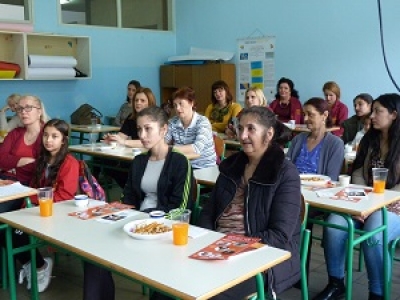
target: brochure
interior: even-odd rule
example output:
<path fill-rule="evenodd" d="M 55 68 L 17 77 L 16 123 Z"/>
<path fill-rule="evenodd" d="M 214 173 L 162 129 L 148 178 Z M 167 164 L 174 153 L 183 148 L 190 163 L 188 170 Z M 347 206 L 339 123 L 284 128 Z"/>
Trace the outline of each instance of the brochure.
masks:
<path fill-rule="evenodd" d="M 230 257 L 244 252 L 260 248 L 266 245 L 259 243 L 260 238 L 248 237 L 241 235 L 233 234 L 229 234 L 207 246 L 203 248 L 188 257 L 191 258 L 201 260 L 226 260 Z"/>
<path fill-rule="evenodd" d="M 329 197 L 330 199 L 337 200 L 342 200 L 346 201 L 357 202 L 368 197 L 368 193 L 372 192 L 372 188 L 354 187 L 346 187 L 335 193 L 336 192 L 324 190 L 316 191 L 316 194 L 320 197 Z"/>
<path fill-rule="evenodd" d="M 123 219 L 128 215 L 126 214 L 119 215 L 118 213 L 122 211 L 134 208 L 132 205 L 128 205 L 117 202 L 113 202 L 111 203 L 105 203 L 102 205 L 97 206 L 88 208 L 88 209 L 70 213 L 67 215 L 76 217 L 80 219 L 86 220 L 94 218 L 104 217 L 106 216 L 115 215 L 115 217 L 108 217 L 103 220 L 108 221 L 114 222 Z"/>

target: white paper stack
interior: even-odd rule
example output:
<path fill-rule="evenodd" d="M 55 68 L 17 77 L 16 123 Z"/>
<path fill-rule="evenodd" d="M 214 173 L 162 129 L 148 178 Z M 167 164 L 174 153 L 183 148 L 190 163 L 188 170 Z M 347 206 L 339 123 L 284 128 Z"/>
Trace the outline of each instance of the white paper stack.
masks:
<path fill-rule="evenodd" d="M 47 79 L 52 78 L 56 79 L 61 78 L 74 78 L 76 74 L 75 68 L 77 64 L 77 60 L 71 56 L 56 56 L 34 55 L 29 55 L 28 60 L 28 64 L 27 77 L 31 79 Z"/>

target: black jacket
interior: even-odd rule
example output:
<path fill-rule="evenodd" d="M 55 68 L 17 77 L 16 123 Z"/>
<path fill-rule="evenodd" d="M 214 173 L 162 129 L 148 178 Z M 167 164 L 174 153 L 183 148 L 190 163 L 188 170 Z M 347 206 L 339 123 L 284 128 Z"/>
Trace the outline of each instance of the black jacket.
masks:
<path fill-rule="evenodd" d="M 161 210 L 167 212 L 172 209 L 184 206 L 191 209 L 193 204 L 192 194 L 193 176 L 191 165 L 187 158 L 182 153 L 174 151 L 171 146 L 166 157 L 165 162 L 158 180 L 157 187 L 157 193 L 158 201 L 156 210 Z M 151 153 L 150 152 L 136 156 L 132 163 L 122 197 L 122 203 L 133 205 L 139 210 L 145 196 L 141 189 L 141 182 Z"/>
<path fill-rule="evenodd" d="M 247 236 L 260 237 L 265 244 L 290 251 L 292 258 L 278 265 L 269 272 L 265 283 L 277 293 L 281 292 L 290 287 L 300 279 L 300 255 L 299 257 L 301 195 L 299 174 L 295 166 L 284 157 L 284 153 L 278 145 L 273 144 L 266 151 L 249 182 L 245 196 L 244 214 L 245 230 Z M 220 173 L 210 199 L 201 214 L 199 224 L 203 227 L 215 230 L 218 219 L 232 201 L 248 160 L 247 154 L 240 152 L 223 160 L 220 166 Z"/>

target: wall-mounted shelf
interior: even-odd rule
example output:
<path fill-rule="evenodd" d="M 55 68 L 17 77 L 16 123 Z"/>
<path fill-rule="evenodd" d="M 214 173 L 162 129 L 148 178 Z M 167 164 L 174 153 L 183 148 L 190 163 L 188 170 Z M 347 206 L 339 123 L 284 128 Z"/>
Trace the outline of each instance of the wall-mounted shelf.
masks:
<path fill-rule="evenodd" d="M 16 63 L 21 67 L 21 72 L 17 77 L 9 80 L 23 79 L 28 80 L 32 80 L 28 75 L 28 55 L 71 56 L 77 60 L 77 64 L 76 68 L 87 75 L 87 77 L 64 78 L 50 77 L 39 78 L 42 80 L 60 80 L 83 79 L 91 78 L 90 37 L 70 36 L 34 33 L 10 32 L 0 31 L 0 60 L 9 62 Z"/>

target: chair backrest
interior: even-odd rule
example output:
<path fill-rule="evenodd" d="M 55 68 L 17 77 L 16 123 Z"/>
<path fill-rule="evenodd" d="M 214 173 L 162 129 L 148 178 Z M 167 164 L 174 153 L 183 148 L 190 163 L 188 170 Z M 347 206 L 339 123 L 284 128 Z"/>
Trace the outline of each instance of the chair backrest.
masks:
<path fill-rule="evenodd" d="M 215 148 L 216 154 L 220 161 L 222 161 L 225 157 L 225 143 L 223 139 L 218 136 L 214 134 L 213 137 Z"/>

